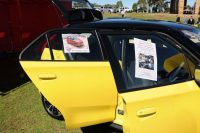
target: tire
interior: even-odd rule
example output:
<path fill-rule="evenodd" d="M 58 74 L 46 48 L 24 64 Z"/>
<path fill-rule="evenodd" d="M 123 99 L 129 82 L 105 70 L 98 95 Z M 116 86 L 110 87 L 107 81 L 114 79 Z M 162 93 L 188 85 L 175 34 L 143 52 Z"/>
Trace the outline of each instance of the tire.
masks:
<path fill-rule="evenodd" d="M 121 131 L 117 130 L 110 127 L 109 128 L 109 124 L 105 123 L 106 124 L 92 125 L 94 126 L 82 127 L 81 129 L 83 133 L 124 133 Z"/>
<path fill-rule="evenodd" d="M 45 110 L 48 114 L 49 115 L 53 118 L 59 120 L 64 120 L 64 119 L 60 111 L 54 106 L 42 95 L 42 103 Z"/>

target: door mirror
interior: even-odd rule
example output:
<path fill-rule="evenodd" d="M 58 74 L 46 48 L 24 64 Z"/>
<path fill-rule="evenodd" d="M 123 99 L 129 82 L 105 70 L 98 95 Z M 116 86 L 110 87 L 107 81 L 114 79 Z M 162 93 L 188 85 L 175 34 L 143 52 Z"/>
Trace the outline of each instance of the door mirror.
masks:
<path fill-rule="evenodd" d="M 200 86 L 200 65 L 199 63 L 196 67 L 195 72 L 195 79 L 196 83 Z"/>

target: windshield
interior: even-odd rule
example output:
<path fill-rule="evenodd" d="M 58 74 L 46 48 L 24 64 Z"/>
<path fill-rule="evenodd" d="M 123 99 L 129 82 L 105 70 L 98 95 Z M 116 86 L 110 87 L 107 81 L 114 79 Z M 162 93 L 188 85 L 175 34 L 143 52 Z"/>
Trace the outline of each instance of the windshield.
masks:
<path fill-rule="evenodd" d="M 199 45 L 200 45 L 200 29 L 194 28 L 193 29 L 189 29 L 181 30 L 182 34 L 183 32 L 185 36 L 195 43 Z"/>

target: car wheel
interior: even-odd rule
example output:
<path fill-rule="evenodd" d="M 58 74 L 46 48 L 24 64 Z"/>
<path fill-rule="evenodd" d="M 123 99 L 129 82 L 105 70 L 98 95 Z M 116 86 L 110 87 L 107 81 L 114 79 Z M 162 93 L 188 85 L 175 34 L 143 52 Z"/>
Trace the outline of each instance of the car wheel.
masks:
<path fill-rule="evenodd" d="M 64 120 L 64 119 L 60 111 L 53 105 L 42 95 L 42 100 L 43 106 L 47 113 L 52 117 L 58 120 Z"/>
<path fill-rule="evenodd" d="M 83 133 L 121 133 L 123 132 L 116 129 L 114 129 L 110 127 L 109 126 L 106 122 L 105 124 L 100 124 L 86 127 L 82 127 L 81 129 Z"/>

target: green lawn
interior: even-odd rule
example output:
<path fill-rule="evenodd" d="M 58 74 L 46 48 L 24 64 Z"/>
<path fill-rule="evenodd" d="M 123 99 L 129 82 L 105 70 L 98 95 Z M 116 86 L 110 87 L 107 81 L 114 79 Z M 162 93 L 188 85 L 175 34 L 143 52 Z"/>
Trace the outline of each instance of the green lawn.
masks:
<path fill-rule="evenodd" d="M 64 133 L 68 132 L 69 133 L 81 133 L 80 129 L 72 130 L 66 130 L 66 127 L 64 121 L 59 121 L 54 119 L 49 116 L 48 115 L 43 108 L 40 95 L 37 90 L 33 84 L 29 82 L 9 92 L 5 95 L 4 96 L 0 96 L 0 132 L 6 133 L 15 132 L 25 133 L 30 132 L 39 132 L 37 133 L 49 132 L 56 133 L 54 132 Z"/>
<path fill-rule="evenodd" d="M 150 20 L 148 19 L 155 20 L 160 20 L 171 21 L 175 21 L 177 16 L 176 14 L 160 13 L 126 13 L 125 16 L 127 18 L 132 18 L 141 19 Z M 103 13 L 104 18 L 121 18 L 121 14 L 119 13 Z M 181 16 L 181 20 L 183 23 L 183 18 L 185 17 Z M 188 19 L 190 16 L 191 15 L 187 15 Z M 197 21 L 197 16 L 195 18 Z"/>

